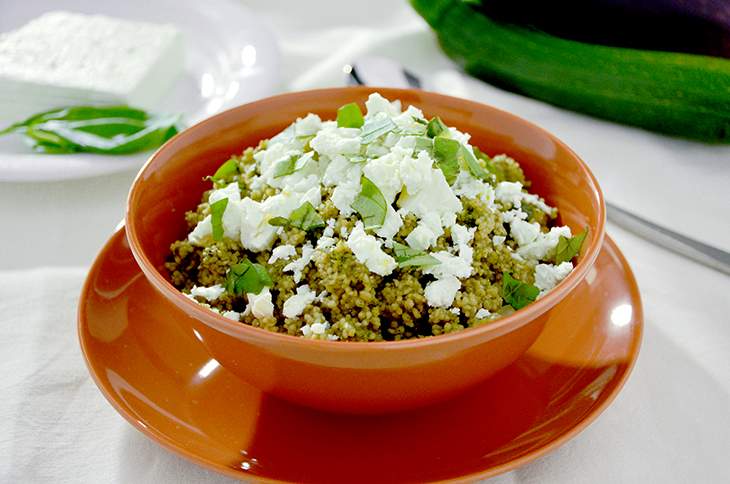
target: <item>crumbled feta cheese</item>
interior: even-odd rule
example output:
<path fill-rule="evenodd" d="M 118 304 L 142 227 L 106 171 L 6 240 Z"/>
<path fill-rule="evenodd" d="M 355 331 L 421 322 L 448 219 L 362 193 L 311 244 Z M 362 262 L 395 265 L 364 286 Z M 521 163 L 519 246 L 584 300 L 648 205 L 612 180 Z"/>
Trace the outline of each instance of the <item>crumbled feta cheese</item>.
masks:
<path fill-rule="evenodd" d="M 348 216 L 355 212 L 351 207 L 351 205 L 361 190 L 361 184 L 359 168 L 357 172 L 350 171 L 348 175 L 348 179 L 337 185 L 333 191 L 331 198 L 334 205 L 343 216 Z"/>
<path fill-rule="evenodd" d="M 539 209 L 549 214 L 553 213 L 555 209 L 546 204 L 536 195 L 528 193 L 522 191 L 522 184 L 519 182 L 510 182 L 504 181 L 497 184 L 495 195 L 496 199 L 517 209 L 521 208 L 523 201 L 531 204 L 535 206 Z"/>
<path fill-rule="evenodd" d="M 296 248 L 292 245 L 286 244 L 275 247 L 272 251 L 272 254 L 268 260 L 268 264 L 272 264 L 278 260 L 286 260 L 296 255 Z"/>
<path fill-rule="evenodd" d="M 234 311 L 225 311 L 220 314 L 224 317 L 235 321 L 240 321 L 241 315 L 241 313 Z"/>
<path fill-rule="evenodd" d="M 462 225 L 455 224 L 450 227 L 451 235 L 452 239 L 455 245 L 459 247 L 464 246 L 470 243 L 473 239 L 474 235 L 476 231 L 476 227 L 468 228 Z"/>
<path fill-rule="evenodd" d="M 399 100 L 391 102 L 378 93 L 371 93 L 365 103 L 368 118 L 382 112 L 391 117 L 399 115 L 401 112 L 401 105 Z"/>
<path fill-rule="evenodd" d="M 402 226 L 403 222 L 399 214 L 395 211 L 391 205 L 387 205 L 386 216 L 383 225 L 374 231 L 378 236 L 387 240 L 391 240 L 395 236 Z"/>
<path fill-rule="evenodd" d="M 492 237 L 492 241 L 495 246 L 499 246 L 503 244 L 507 237 L 503 236 L 496 235 Z"/>
<path fill-rule="evenodd" d="M 400 164 L 399 171 L 399 175 L 409 194 L 414 194 L 420 192 L 431 180 L 432 169 L 434 162 L 426 151 L 419 151 L 416 158 L 408 157 L 404 157 Z"/>
<path fill-rule="evenodd" d="M 476 312 L 475 317 L 477 319 L 483 319 L 487 318 L 491 316 L 491 312 L 485 308 L 481 308 Z"/>
<path fill-rule="evenodd" d="M 336 130 L 320 130 L 310 142 L 310 146 L 318 153 L 332 159 L 338 155 L 348 155 L 359 154 L 361 143 L 360 137 L 354 138 L 342 136 L 343 133 Z"/>
<path fill-rule="evenodd" d="M 437 242 L 438 235 L 434 233 L 428 225 L 420 222 L 405 238 L 406 243 L 412 248 L 418 250 L 426 250 Z"/>
<path fill-rule="evenodd" d="M 541 232 L 539 223 L 529 223 L 523 220 L 516 219 L 510 223 L 510 234 L 520 247 L 526 245 L 535 241 Z"/>
<path fill-rule="evenodd" d="M 318 240 L 316 248 L 321 251 L 327 251 L 331 250 L 331 248 L 335 246 L 338 240 L 332 237 L 323 236 Z"/>
<path fill-rule="evenodd" d="M 560 227 L 552 227 L 548 233 L 540 233 L 536 240 L 517 249 L 517 254 L 528 260 L 545 260 L 554 250 L 558 242 L 561 235 L 568 238 L 572 237 L 570 228 L 566 226 Z"/>
<path fill-rule="evenodd" d="M 334 230 L 336 223 L 336 219 L 332 218 L 326 221 L 326 226 L 323 232 L 323 236 L 328 237 L 333 237 L 334 235 Z"/>
<path fill-rule="evenodd" d="M 508 211 L 501 214 L 501 219 L 503 223 L 510 223 L 515 220 L 525 220 L 529 217 L 526 213 L 521 210 L 517 209 L 513 209 Z"/>
<path fill-rule="evenodd" d="M 441 262 L 432 266 L 424 267 L 422 271 L 426 274 L 431 274 L 440 279 L 449 276 L 453 276 L 459 278 L 466 278 L 472 275 L 471 256 L 468 261 L 465 257 L 453 255 L 446 251 L 437 251 L 429 254 Z M 469 246 L 467 249 L 471 249 Z"/>
<path fill-rule="evenodd" d="M 282 312 L 286 318 L 295 318 L 302 314 L 306 306 L 312 303 L 316 299 L 316 295 L 307 284 L 297 287 L 295 294 L 291 296 L 284 302 Z"/>
<path fill-rule="evenodd" d="M 302 254 L 300 258 L 287 264 L 283 269 L 283 272 L 293 272 L 294 281 L 298 283 L 301 279 L 303 270 L 311 261 L 314 253 L 314 249 L 308 241 L 302 248 Z"/>
<path fill-rule="evenodd" d="M 458 316 L 459 315 L 461 314 L 461 309 L 457 307 L 454 307 L 449 309 L 450 312 Z"/>
<path fill-rule="evenodd" d="M 424 294 L 426 298 L 428 305 L 434 307 L 448 307 L 452 305 L 456 294 L 461 286 L 461 282 L 455 277 L 449 276 L 442 279 L 438 279 L 427 284 L 424 290 Z"/>
<path fill-rule="evenodd" d="M 406 213 L 412 213 L 421 218 L 428 214 L 434 214 L 439 216 L 442 226 L 446 226 L 451 225 L 455 222 L 456 216 L 463 208 L 460 200 L 455 196 L 447 182 L 441 170 L 430 168 L 429 170 L 431 175 L 429 180 L 418 192 L 414 193 L 408 191 L 408 195 L 402 203 L 401 209 Z"/>
<path fill-rule="evenodd" d="M 201 286 L 194 286 L 190 291 L 190 296 L 201 297 L 209 301 L 215 301 L 225 292 L 225 288 L 221 284 L 217 284 L 212 286 L 207 287 Z"/>
<path fill-rule="evenodd" d="M 325 335 L 326 332 L 330 327 L 329 323 L 325 321 L 326 322 L 316 322 L 311 324 L 307 324 L 302 327 L 301 330 L 304 337 L 316 339 L 322 339 L 335 340 L 339 338 L 335 335 Z"/>
<path fill-rule="evenodd" d="M 188 235 L 188 241 L 194 244 L 201 244 L 212 235 L 212 230 L 211 215 L 205 216 Z"/>
<path fill-rule="evenodd" d="M 383 276 L 390 274 L 397 266 L 395 260 L 381 249 L 381 244 L 374 236 L 366 234 L 362 222 L 358 221 L 348 238 L 346 243 L 360 263 L 364 264 L 370 271 Z"/>
<path fill-rule="evenodd" d="M 322 126 L 322 122 L 319 116 L 311 113 L 303 118 L 297 120 L 295 124 L 295 136 L 308 136 L 316 134 L 320 130 Z"/>
<path fill-rule="evenodd" d="M 561 281 L 573 270 L 573 266 L 571 262 L 567 261 L 558 265 L 546 264 L 537 264 L 535 268 L 535 286 L 537 287 L 544 293 L 556 286 Z"/>
<path fill-rule="evenodd" d="M 391 153 L 372 160 L 365 164 L 363 170 L 363 174 L 376 185 L 384 197 L 387 204 L 392 204 L 396 196 L 401 192 L 402 186 L 402 182 L 399 173 L 400 157 L 394 153 Z"/>
<path fill-rule="evenodd" d="M 259 294 L 247 293 L 248 303 L 246 310 L 251 312 L 255 318 L 261 318 L 273 316 L 274 307 L 272 301 L 272 297 L 269 288 L 265 286 Z"/>

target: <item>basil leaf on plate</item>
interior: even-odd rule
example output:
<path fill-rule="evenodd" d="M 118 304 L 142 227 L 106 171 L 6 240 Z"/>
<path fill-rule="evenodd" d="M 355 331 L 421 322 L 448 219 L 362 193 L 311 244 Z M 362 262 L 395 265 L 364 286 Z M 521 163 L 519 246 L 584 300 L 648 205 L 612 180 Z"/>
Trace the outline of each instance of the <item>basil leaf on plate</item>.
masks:
<path fill-rule="evenodd" d="M 460 170 L 459 157 L 459 153 L 461 149 L 461 145 L 458 141 L 440 136 L 433 139 L 433 152 L 436 163 L 443 173 L 448 184 L 452 185 L 456 179 Z"/>
<path fill-rule="evenodd" d="M 579 253 L 588 232 L 588 227 L 583 232 L 573 237 L 569 238 L 562 236 L 560 236 L 556 249 L 555 264 L 559 264 L 563 262 L 570 261 Z"/>
<path fill-rule="evenodd" d="M 433 154 L 433 150 L 434 144 L 433 139 L 426 136 L 415 136 L 415 142 L 414 151 L 416 152 L 424 150 L 428 152 L 429 154 Z"/>
<path fill-rule="evenodd" d="M 125 106 L 78 106 L 58 109 L 34 115 L 1 131 L 0 135 L 14 133 L 22 134 L 31 141 L 33 149 L 40 152 L 58 154 L 82 152 L 116 155 L 133 153 L 150 150 L 158 147 L 178 132 L 179 115 L 150 115 L 142 110 Z"/>
<path fill-rule="evenodd" d="M 434 257 L 424 252 L 396 242 L 395 241 L 393 247 L 396 263 L 397 261 L 399 267 L 417 266 L 424 267 L 440 264 L 440 261 Z"/>
<path fill-rule="evenodd" d="M 426 133 L 428 137 L 435 138 L 445 132 L 447 136 L 449 132 L 448 128 L 442 121 L 439 117 L 434 117 L 428 122 L 427 127 Z"/>
<path fill-rule="evenodd" d="M 339 108 L 337 112 L 337 127 L 354 128 L 359 128 L 363 126 L 364 122 L 364 118 L 359 106 L 355 103 L 350 103 Z"/>
<path fill-rule="evenodd" d="M 361 143 L 366 144 L 371 143 L 381 136 L 393 131 L 396 127 L 395 123 L 387 116 L 380 116 L 382 117 L 377 117 L 368 121 L 362 126 L 361 137 Z"/>
<path fill-rule="evenodd" d="M 224 233 L 222 222 L 222 218 L 229 201 L 228 198 L 223 198 L 211 204 L 211 216 L 212 234 L 214 241 L 218 241 L 222 240 Z"/>
<path fill-rule="evenodd" d="M 535 301 L 540 291 L 536 286 L 522 282 L 514 278 L 508 273 L 504 273 L 502 283 L 502 296 L 505 301 L 516 310 L 520 309 Z"/>
<path fill-rule="evenodd" d="M 358 212 L 362 218 L 365 229 L 375 229 L 381 227 L 384 222 L 387 211 L 387 204 L 382 193 L 376 185 L 364 175 L 361 179 L 361 190 L 351 205 L 352 209 Z"/>
<path fill-rule="evenodd" d="M 273 285 L 273 281 L 265 268 L 261 265 L 257 263 L 251 263 L 247 258 L 245 260 L 230 267 L 226 279 L 225 287 L 227 292 L 238 295 L 245 293 L 259 294 L 264 287 L 269 287 Z"/>

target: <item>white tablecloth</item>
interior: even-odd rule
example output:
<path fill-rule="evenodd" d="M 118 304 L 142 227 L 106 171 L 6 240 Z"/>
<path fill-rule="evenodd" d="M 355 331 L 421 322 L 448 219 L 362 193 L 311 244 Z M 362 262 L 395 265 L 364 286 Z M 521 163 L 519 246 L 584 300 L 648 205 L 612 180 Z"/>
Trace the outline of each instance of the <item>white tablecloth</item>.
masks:
<path fill-rule="evenodd" d="M 180 459 L 153 444 L 128 425 L 105 401 L 87 375 L 75 338 L 76 302 L 86 267 L 123 214 L 124 200 L 133 172 L 101 178 L 60 183 L 0 185 L 0 320 L 0 472 L 0 482 L 109 482 L 134 483 L 223 482 L 227 480 Z M 613 405 L 592 426 L 557 451 L 493 482 L 596 482 L 730 482 L 730 348 L 730 278 L 655 247 L 609 223 L 608 228 L 636 271 L 645 304 L 646 329 L 641 356 L 632 377 Z M 367 52 L 394 57 L 424 77 L 428 88 L 475 99 L 507 109 L 547 128 L 569 143 L 592 167 L 610 200 L 668 226 L 730 250 L 730 148 L 673 139 L 588 118 L 504 92 L 458 74 L 452 63 L 439 51 L 434 36 L 407 5 L 389 1 L 347 2 L 294 2 L 248 1 L 274 28 L 281 40 L 286 82 L 281 91 L 343 84 L 342 66 Z"/>

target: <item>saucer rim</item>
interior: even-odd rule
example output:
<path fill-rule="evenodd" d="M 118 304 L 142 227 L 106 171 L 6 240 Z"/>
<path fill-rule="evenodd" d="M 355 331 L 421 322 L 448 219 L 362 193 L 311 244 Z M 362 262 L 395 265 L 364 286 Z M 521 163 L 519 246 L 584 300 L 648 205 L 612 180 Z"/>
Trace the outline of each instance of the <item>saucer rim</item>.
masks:
<path fill-rule="evenodd" d="M 525 465 L 557 449 L 580 433 L 591 424 L 610 406 L 621 391 L 632 372 L 639 357 L 644 330 L 644 311 L 637 280 L 626 258 L 614 240 L 606 232 L 599 255 L 606 245 L 611 247 L 627 277 L 623 278 L 624 283 L 628 284 L 634 310 L 634 325 L 633 337 L 627 346 L 629 359 L 625 363 L 626 369 L 615 384 L 612 392 L 605 396 L 602 402 L 567 430 L 543 445 L 507 462 L 479 471 L 448 479 L 431 481 L 441 483 L 461 483 L 494 477 Z M 119 243 L 119 238 L 126 238 L 126 228 L 122 225 L 109 237 L 95 258 L 88 272 L 80 293 L 77 315 L 77 336 L 85 365 L 95 384 L 105 398 L 116 411 L 120 415 L 137 430 L 170 452 L 206 469 L 241 481 L 252 478 L 257 482 L 268 483 L 286 483 L 287 481 L 245 474 L 232 468 L 209 460 L 183 447 L 174 440 L 136 418 L 119 404 L 113 394 L 100 379 L 92 361 L 92 352 L 86 342 L 85 319 L 84 315 L 93 276 L 99 272 L 103 261 L 112 247 Z M 142 276 L 142 270 L 138 265 L 136 258 L 131 258 Z M 127 241 L 127 250 L 132 253 Z M 152 291 L 155 287 L 148 283 Z"/>

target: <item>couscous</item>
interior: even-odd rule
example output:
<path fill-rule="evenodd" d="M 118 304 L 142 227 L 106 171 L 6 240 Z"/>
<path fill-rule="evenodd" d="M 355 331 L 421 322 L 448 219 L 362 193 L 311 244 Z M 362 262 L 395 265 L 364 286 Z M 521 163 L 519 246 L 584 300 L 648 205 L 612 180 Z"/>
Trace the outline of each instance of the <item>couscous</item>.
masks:
<path fill-rule="evenodd" d="M 185 238 L 173 243 L 167 266 L 172 283 L 190 298 L 229 319 L 273 331 L 302 337 L 342 341 L 379 341 L 434 336 L 489 322 L 535 301 L 569 274 L 586 232 L 574 237 L 569 227 L 554 225 L 558 211 L 528 189 L 530 185 L 518 163 L 506 155 L 490 157 L 469 143 L 470 136 L 444 124 L 438 117 L 429 119 L 414 105 L 402 110 L 400 101 L 390 101 L 375 93 L 367 99 L 365 115 L 355 103 L 341 107 L 336 120 L 322 121 L 315 113 L 299 119 L 279 134 L 226 161 L 210 178 L 212 186 L 196 209 L 185 214 L 190 231 Z"/>

